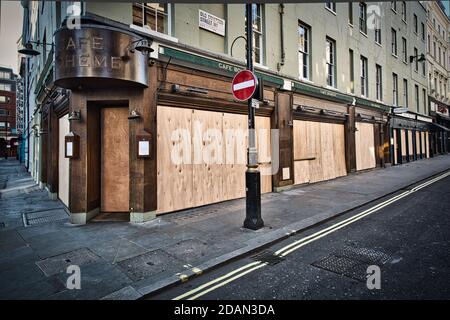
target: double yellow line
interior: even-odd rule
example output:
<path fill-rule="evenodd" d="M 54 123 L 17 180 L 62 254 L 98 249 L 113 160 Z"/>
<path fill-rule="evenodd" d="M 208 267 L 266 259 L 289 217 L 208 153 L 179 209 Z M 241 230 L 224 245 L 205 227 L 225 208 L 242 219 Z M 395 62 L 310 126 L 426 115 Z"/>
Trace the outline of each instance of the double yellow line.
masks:
<path fill-rule="evenodd" d="M 273 255 L 284 257 L 304 246 L 325 236 L 359 220 L 373 213 L 378 211 L 387 206 L 423 188 L 449 176 L 450 176 L 450 171 L 447 172 L 427 181 L 422 184 L 393 197 L 366 210 L 331 226 L 296 241 L 276 251 Z M 231 282 L 267 265 L 268 263 L 260 261 L 255 261 L 226 274 L 174 298 L 173 300 L 182 300 L 180 299 L 194 300 Z"/>

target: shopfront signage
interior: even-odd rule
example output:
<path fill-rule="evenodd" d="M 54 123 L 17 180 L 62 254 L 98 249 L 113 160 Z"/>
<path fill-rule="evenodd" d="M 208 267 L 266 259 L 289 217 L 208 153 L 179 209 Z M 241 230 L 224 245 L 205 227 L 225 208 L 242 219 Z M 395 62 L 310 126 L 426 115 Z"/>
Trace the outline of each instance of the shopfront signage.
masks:
<path fill-rule="evenodd" d="M 201 28 L 223 36 L 225 36 L 225 20 L 215 16 L 205 11 L 201 10 L 199 10 L 199 27 Z"/>
<path fill-rule="evenodd" d="M 55 36 L 55 84 L 63 88 L 111 86 L 129 85 L 148 86 L 147 67 L 147 57 L 140 52 L 130 50 L 133 42 L 140 39 L 135 36 L 117 29 L 99 26 L 84 26 L 80 29 L 72 29 L 62 28 L 56 31 Z"/>
<path fill-rule="evenodd" d="M 449 116 L 449 111 L 447 107 L 437 104 L 437 108 L 436 112 L 445 116 Z"/>

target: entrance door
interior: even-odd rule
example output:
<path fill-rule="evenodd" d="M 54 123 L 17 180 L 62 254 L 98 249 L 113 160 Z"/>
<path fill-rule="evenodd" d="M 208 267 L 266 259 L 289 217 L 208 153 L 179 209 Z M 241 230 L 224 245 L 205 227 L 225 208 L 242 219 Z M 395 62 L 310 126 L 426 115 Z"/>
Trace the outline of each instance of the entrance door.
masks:
<path fill-rule="evenodd" d="M 104 212 L 129 212 L 129 141 L 128 108 L 102 108 L 101 111 L 101 201 L 100 211 Z"/>
<path fill-rule="evenodd" d="M 65 137 L 69 132 L 69 127 L 68 114 L 59 119 L 59 130 L 58 169 L 58 197 L 68 208 L 69 204 L 69 177 L 70 179 L 69 170 L 69 159 L 65 157 Z"/>

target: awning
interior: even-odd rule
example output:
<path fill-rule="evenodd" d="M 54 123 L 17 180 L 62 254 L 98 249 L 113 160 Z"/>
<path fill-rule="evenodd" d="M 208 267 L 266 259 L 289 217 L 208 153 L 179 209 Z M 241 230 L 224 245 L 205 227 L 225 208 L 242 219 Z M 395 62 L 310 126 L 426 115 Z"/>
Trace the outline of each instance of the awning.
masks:
<path fill-rule="evenodd" d="M 438 131 L 442 130 L 443 131 L 448 131 L 446 132 L 450 131 L 450 129 L 446 127 L 436 123 L 428 123 L 428 126 L 430 130 Z"/>

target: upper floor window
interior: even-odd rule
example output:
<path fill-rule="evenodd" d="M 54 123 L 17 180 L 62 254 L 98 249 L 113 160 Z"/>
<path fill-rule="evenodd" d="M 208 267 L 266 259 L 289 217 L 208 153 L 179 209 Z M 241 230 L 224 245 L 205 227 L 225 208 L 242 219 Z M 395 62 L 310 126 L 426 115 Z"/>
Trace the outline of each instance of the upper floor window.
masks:
<path fill-rule="evenodd" d="M 381 26 L 379 25 L 378 24 L 375 30 L 375 42 L 379 44 L 381 44 L 382 39 L 381 36 Z"/>
<path fill-rule="evenodd" d="M 402 52 L 403 62 L 407 63 L 407 58 L 408 60 L 407 53 L 407 42 L 406 38 L 402 37 Z"/>
<path fill-rule="evenodd" d="M 402 1 L 401 6 L 401 8 L 402 20 L 406 22 L 407 17 L 406 16 L 406 1 Z"/>
<path fill-rule="evenodd" d="M 359 13 L 360 31 L 363 32 L 365 34 L 367 34 L 367 7 L 365 3 L 364 2 L 360 2 L 359 5 Z"/>
<path fill-rule="evenodd" d="M 424 23 L 421 23 L 421 37 L 424 42 L 425 40 L 425 27 Z"/>
<path fill-rule="evenodd" d="M 328 8 L 331 11 L 335 13 L 336 11 L 336 3 L 332 1 L 326 1 L 325 5 L 327 9 Z"/>
<path fill-rule="evenodd" d="M 418 34 L 418 19 L 416 14 L 414 14 L 413 19 L 414 33 Z"/>
<path fill-rule="evenodd" d="M 361 56 L 360 59 L 360 70 L 361 90 L 361 95 L 367 97 L 368 95 L 368 81 L 367 58 L 366 58 L 363 56 Z"/>
<path fill-rule="evenodd" d="M 263 64 L 263 9 L 262 4 L 252 4 L 253 18 L 252 27 L 253 25 L 253 37 L 254 59 L 255 63 L 259 64 Z"/>
<path fill-rule="evenodd" d="M 414 52 L 415 62 L 414 71 L 417 72 L 418 72 L 418 62 L 419 64 L 418 59 L 419 59 L 418 54 L 418 49 L 416 48 L 414 48 Z"/>
<path fill-rule="evenodd" d="M 148 28 L 154 31 L 165 34 L 170 34 L 170 4 L 158 3 L 133 3 L 133 24 L 141 27 Z"/>
<path fill-rule="evenodd" d="M 11 91 L 11 84 L 0 83 L 0 90 L 7 91 Z"/>
<path fill-rule="evenodd" d="M 397 12 L 397 1 L 391 1 L 391 9 L 396 12 Z"/>
<path fill-rule="evenodd" d="M 419 86 L 417 85 L 415 85 L 415 95 L 416 109 L 418 113 L 420 110 L 419 90 Z"/>
<path fill-rule="evenodd" d="M 393 104 L 394 106 L 398 106 L 398 78 L 397 74 L 393 73 Z"/>
<path fill-rule="evenodd" d="M 403 95 L 404 107 L 408 108 L 408 83 L 407 79 L 403 79 Z"/>
<path fill-rule="evenodd" d="M 348 23 L 351 25 L 353 25 L 353 3 L 351 2 L 349 2 L 348 7 Z"/>
<path fill-rule="evenodd" d="M 391 53 L 395 56 L 397 56 L 397 34 L 395 29 L 391 29 Z"/>
<path fill-rule="evenodd" d="M 0 79 L 10 79 L 11 77 L 11 73 L 6 71 L 0 71 Z"/>
<path fill-rule="evenodd" d="M 307 26 L 299 22 L 298 30 L 298 34 L 299 68 L 299 74 L 300 78 L 305 79 L 309 79 L 310 59 L 310 27 Z"/>
<path fill-rule="evenodd" d="M 9 111 L 4 109 L 0 109 L 0 115 L 9 115 Z M 0 96 L 0 100 L 1 102 L 1 98 L 5 98 L 6 97 Z"/>
<path fill-rule="evenodd" d="M 381 66 L 377 64 L 376 67 L 376 99 L 380 101 L 382 101 L 383 97 L 382 99 L 382 68 Z"/>
<path fill-rule="evenodd" d="M 336 85 L 336 75 L 335 70 L 336 66 L 335 47 L 335 41 L 327 37 L 326 40 L 326 57 L 327 71 L 326 69 L 327 75 L 327 85 L 330 86 L 335 87 Z"/>

